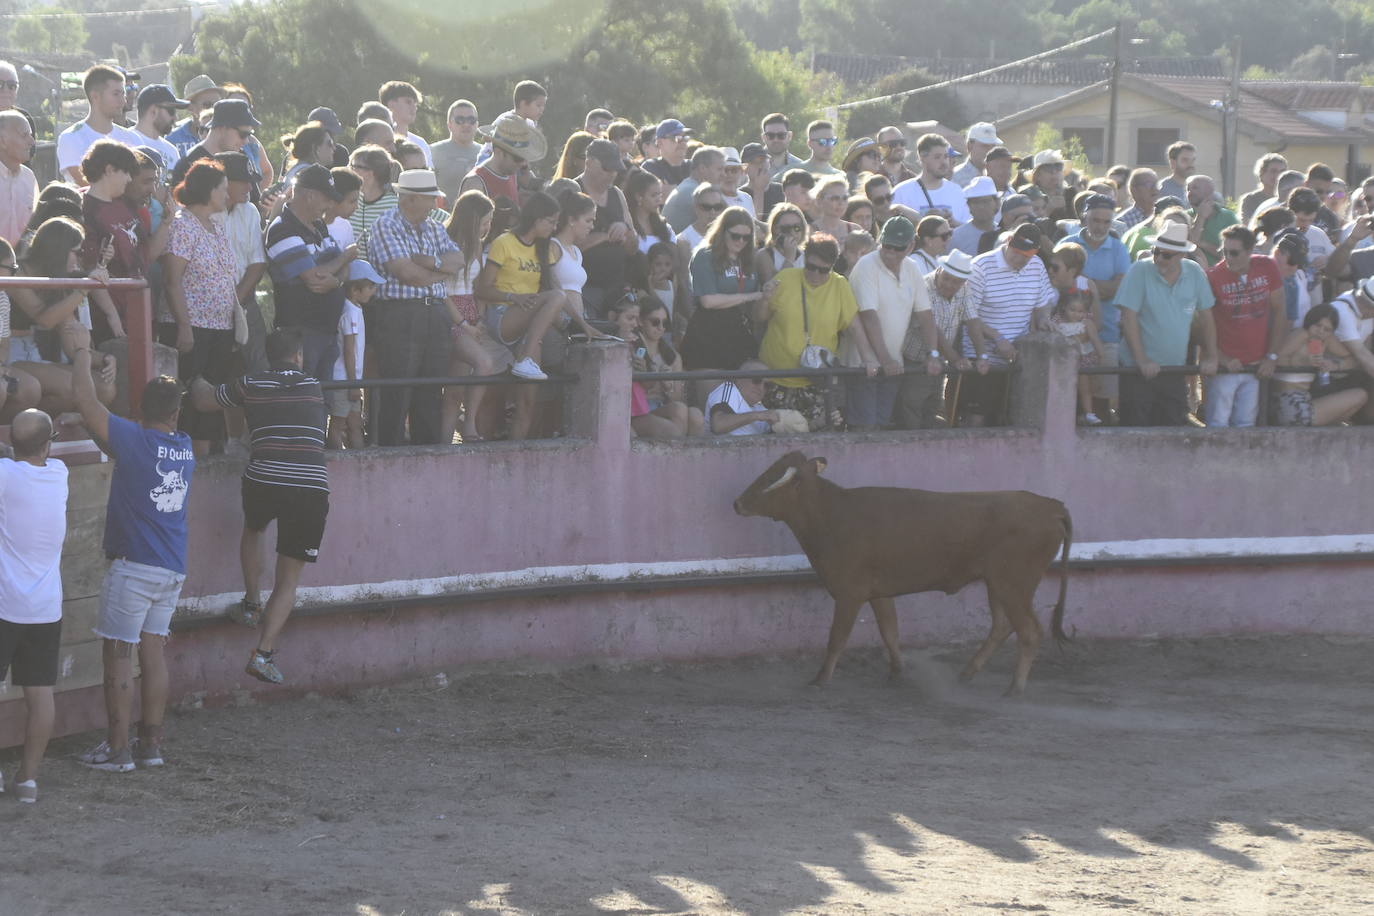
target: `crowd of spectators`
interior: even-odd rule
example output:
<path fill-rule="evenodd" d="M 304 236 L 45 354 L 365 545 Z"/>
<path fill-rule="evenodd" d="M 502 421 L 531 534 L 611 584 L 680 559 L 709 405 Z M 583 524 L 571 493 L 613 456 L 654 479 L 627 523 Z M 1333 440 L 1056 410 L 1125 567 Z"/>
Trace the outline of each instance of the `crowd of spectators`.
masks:
<path fill-rule="evenodd" d="M 515 85 L 510 109 L 487 122 L 470 99 L 448 101 L 443 138 L 414 133 L 424 95 L 409 82 L 389 81 L 357 109 L 351 132 L 335 110 L 315 107 L 286 137 L 264 139 L 248 87 L 198 75 L 181 87 L 132 85 L 119 68 L 93 66 L 82 81 L 90 113 L 57 137 L 58 181 L 40 190 L 31 170 L 32 124 L 21 110 L 0 111 L 0 270 L 32 277 L 145 278 L 153 291 L 157 340 L 178 351 L 180 379 L 220 383 L 267 368 L 264 341 L 270 328 L 291 328 L 303 339 L 303 371 L 320 381 L 510 375 L 512 385 L 358 387 L 329 397 L 331 446 L 441 444 L 554 432 L 550 398 L 530 384 L 559 368 L 569 340 L 624 335 L 639 369 L 735 370 L 754 359 L 770 370 L 836 365 L 858 370 L 840 384 L 793 376 L 766 382 L 760 406 L 801 415 L 808 430 L 1006 423 L 1008 372 L 1025 333 L 1060 333 L 1071 339 L 1085 365 L 1136 370 L 1082 379 L 1078 406 L 1082 423 L 1251 425 L 1265 409 L 1275 423 L 1328 413 L 1285 410 L 1300 382 L 1277 380 L 1271 404 L 1259 404 L 1259 386 L 1315 305 L 1333 303 L 1338 316 L 1322 352 L 1293 351 L 1312 398 L 1367 387 L 1367 328 L 1374 305 L 1361 283 L 1374 273 L 1370 213 L 1374 182 L 1349 188 L 1323 163 L 1294 172 L 1277 152 L 1256 163 L 1257 188 L 1229 207 L 1186 140 L 1169 147 L 1169 173 L 1115 165 L 1100 179 L 1079 173 L 1053 148 L 1013 154 L 990 122 L 969 126 L 960 152 L 940 133 L 911 137 L 897 125 L 845 141 L 826 119 L 797 128 L 783 112 L 761 118 L 759 136 L 706 142 L 676 117 L 642 127 L 595 107 L 559 148 L 539 128 L 549 92 L 531 80 Z M 5 351 L 0 421 L 36 405 L 55 415 L 74 409 L 73 359 L 61 330 L 74 321 L 92 332 L 96 394 L 111 403 L 130 292 L 18 290 L 0 298 Z M 706 403 L 717 383 L 636 386 L 634 434 L 655 439 L 722 432 Z M 189 409 L 178 418 L 199 456 L 242 447 L 243 418 Z M 1163 368 L 1195 363 L 1206 384 Z"/>

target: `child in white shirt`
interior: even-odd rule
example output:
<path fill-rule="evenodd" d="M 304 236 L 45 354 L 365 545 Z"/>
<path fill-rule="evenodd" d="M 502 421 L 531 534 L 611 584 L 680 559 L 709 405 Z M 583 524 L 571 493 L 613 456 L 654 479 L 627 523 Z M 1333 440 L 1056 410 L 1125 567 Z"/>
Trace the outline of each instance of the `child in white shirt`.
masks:
<path fill-rule="evenodd" d="M 371 300 L 383 279 L 367 260 L 357 259 L 350 264 L 349 279 L 344 287 L 345 301 L 338 328 L 340 355 L 334 369 L 334 380 L 356 380 L 361 378 L 365 340 L 364 318 L 361 306 Z M 364 444 L 361 389 L 331 389 L 325 393 L 330 416 L 327 444 L 329 448 L 362 448 Z"/>

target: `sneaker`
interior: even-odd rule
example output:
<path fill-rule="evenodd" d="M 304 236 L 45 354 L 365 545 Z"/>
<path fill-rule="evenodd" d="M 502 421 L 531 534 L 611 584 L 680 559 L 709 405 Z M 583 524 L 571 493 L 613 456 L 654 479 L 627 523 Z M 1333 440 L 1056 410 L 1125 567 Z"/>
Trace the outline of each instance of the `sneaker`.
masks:
<path fill-rule="evenodd" d="M 254 628 L 258 626 L 262 611 L 261 605 L 251 602 L 244 598 L 238 604 L 230 606 L 226 612 L 229 619 L 246 627 Z"/>
<path fill-rule="evenodd" d="M 14 785 L 15 794 L 19 802 L 29 804 L 36 803 L 38 792 L 38 788 L 35 780 L 30 779 L 24 782 L 20 782 L 16 781 Z"/>
<path fill-rule="evenodd" d="M 1088 412 L 1083 415 L 1083 421 L 1086 426 L 1097 426 L 1102 425 L 1102 421 L 1094 412 Z"/>
<path fill-rule="evenodd" d="M 80 761 L 85 767 L 105 772 L 125 773 L 134 771 L 135 766 L 131 752 L 127 746 L 116 752 L 111 750 L 105 741 L 99 746 L 81 757 Z"/>
<path fill-rule="evenodd" d="M 162 755 L 159 742 L 153 741 L 145 742 L 139 739 L 133 739 L 131 746 L 136 767 L 143 768 L 162 767 L 165 762 Z"/>
<path fill-rule="evenodd" d="M 510 367 L 510 372 L 518 378 L 534 380 L 543 380 L 549 378 L 532 358 L 526 357 Z"/>
<path fill-rule="evenodd" d="M 273 684 L 282 684 L 285 679 L 273 660 L 273 653 L 255 650 L 245 670 L 249 674 L 262 681 Z"/>

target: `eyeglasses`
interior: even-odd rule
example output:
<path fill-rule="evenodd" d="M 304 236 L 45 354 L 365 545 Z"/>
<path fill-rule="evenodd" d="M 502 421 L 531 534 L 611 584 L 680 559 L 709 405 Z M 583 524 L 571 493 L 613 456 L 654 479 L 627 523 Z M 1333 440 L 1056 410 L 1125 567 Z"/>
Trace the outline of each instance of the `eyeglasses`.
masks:
<path fill-rule="evenodd" d="M 0 80 L 0 89 L 3 89 L 11 91 L 17 91 L 19 87 L 19 83 L 17 81 L 9 80 Z"/>
<path fill-rule="evenodd" d="M 466 125 L 477 124 L 479 119 L 475 116 L 454 116 L 451 120 L 454 124 Z"/>
<path fill-rule="evenodd" d="M 805 272 L 810 273 L 815 273 L 823 276 L 831 273 L 832 269 L 832 265 L 820 265 L 807 262 L 804 266 Z"/>
<path fill-rule="evenodd" d="M 791 223 L 792 224 L 779 225 L 776 231 L 780 234 L 799 234 L 803 232 L 804 228 L 801 224 Z"/>
<path fill-rule="evenodd" d="M 892 201 L 893 197 L 890 193 L 886 195 L 879 195 L 870 197 L 870 202 L 876 206 L 884 206 L 888 204 Z"/>
<path fill-rule="evenodd" d="M 823 147 L 834 147 L 838 142 L 837 138 L 813 138 L 809 141 Z"/>
<path fill-rule="evenodd" d="M 776 140 L 785 140 L 789 132 L 785 131 L 778 132 L 776 131 L 767 131 L 763 134 L 767 139 Z"/>
<path fill-rule="evenodd" d="M 1179 256 L 1180 252 L 1167 251 L 1155 248 L 1153 251 L 1153 256 L 1163 260 L 1171 260 Z"/>
<path fill-rule="evenodd" d="M 725 208 L 725 204 L 722 202 L 716 204 L 698 203 L 697 205 L 700 209 L 706 212 L 722 212 Z"/>
<path fill-rule="evenodd" d="M 662 318 L 650 318 L 646 319 L 641 319 L 641 323 L 656 328 L 661 328 L 665 326 L 665 320 Z"/>
<path fill-rule="evenodd" d="M 727 233 L 729 238 L 736 241 L 748 241 L 753 239 L 753 232 L 732 232 Z"/>

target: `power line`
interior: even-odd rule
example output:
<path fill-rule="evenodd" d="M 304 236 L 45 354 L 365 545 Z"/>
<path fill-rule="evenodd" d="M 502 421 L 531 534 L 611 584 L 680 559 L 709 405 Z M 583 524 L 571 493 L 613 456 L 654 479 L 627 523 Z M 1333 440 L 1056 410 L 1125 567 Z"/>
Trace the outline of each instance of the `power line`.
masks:
<path fill-rule="evenodd" d="M 76 16 L 83 19 L 88 19 L 124 17 L 135 15 L 169 13 L 191 11 L 201 8 L 194 6 L 186 5 L 166 8 L 92 12 L 82 12 L 71 10 L 60 13 L 22 13 L 0 14 L 0 20 L 35 19 L 43 20 L 64 19 L 70 16 Z"/>
<path fill-rule="evenodd" d="M 836 106 L 836 110 L 843 110 L 870 104 L 895 100 L 909 96 L 944 88 L 957 84 L 982 78 L 1001 71 L 1050 57 L 1112 35 L 1117 31 L 1114 27 L 1050 50 L 974 73 L 915 89 L 902 91 L 883 96 L 845 103 Z"/>

